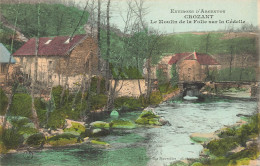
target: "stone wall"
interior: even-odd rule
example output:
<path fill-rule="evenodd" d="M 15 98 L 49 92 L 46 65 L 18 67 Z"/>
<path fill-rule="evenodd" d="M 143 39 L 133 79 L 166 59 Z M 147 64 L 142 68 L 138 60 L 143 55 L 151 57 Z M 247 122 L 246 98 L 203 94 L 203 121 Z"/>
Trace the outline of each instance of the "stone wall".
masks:
<path fill-rule="evenodd" d="M 178 65 L 179 81 L 186 81 L 190 82 L 195 81 L 204 81 L 206 77 L 205 70 L 202 69 L 200 64 L 195 60 L 182 60 Z"/>
<path fill-rule="evenodd" d="M 116 97 L 126 96 L 131 97 L 139 97 L 140 95 L 139 87 L 138 82 L 138 80 L 119 80 L 118 87 L 117 85 L 116 92 Z M 145 94 L 147 90 L 147 86 L 145 84 L 145 80 L 143 79 L 139 79 L 140 83 L 142 94 Z M 113 87 L 115 82 L 113 79 L 111 83 L 112 87 Z"/>

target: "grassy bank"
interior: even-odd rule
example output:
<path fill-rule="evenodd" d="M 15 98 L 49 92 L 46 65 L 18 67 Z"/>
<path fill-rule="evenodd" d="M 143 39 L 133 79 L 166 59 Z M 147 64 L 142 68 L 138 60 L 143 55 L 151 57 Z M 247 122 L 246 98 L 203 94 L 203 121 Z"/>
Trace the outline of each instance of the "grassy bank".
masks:
<path fill-rule="evenodd" d="M 259 130 L 260 124 L 259 122 L 260 114 L 257 114 L 247 119 L 248 123 L 241 126 L 236 126 L 231 128 L 227 128 L 218 134 L 219 139 L 212 140 L 204 145 L 203 153 L 203 157 L 199 159 L 195 160 L 190 160 L 189 164 L 181 162 L 171 164 L 171 166 L 183 165 L 190 166 L 231 166 L 248 165 L 250 161 L 256 159 L 260 155 L 256 140 L 259 135 Z"/>

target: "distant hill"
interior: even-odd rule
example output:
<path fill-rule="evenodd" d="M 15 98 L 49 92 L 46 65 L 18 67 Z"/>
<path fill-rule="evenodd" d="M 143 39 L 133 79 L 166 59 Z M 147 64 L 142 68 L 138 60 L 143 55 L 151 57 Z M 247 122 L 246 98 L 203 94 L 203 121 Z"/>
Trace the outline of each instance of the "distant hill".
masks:
<path fill-rule="evenodd" d="M 17 24 L 17 28 L 25 37 L 29 38 L 37 36 L 38 28 L 38 20 L 37 18 L 38 8 L 37 4 L 1 4 L 0 7 L 1 7 L 0 14 L 1 18 L 0 29 L 0 38 L 2 43 L 10 50 L 11 46 L 12 30 L 10 29 L 10 25 L 14 26 L 16 18 L 18 11 Z M 83 13 L 83 11 L 75 7 L 70 7 L 59 4 L 40 4 L 40 22 L 39 33 L 40 37 L 47 36 L 57 36 L 68 35 L 72 34 L 80 18 Z M 88 14 L 86 11 L 80 23 L 79 27 L 74 34 L 81 34 L 85 33 L 84 29 L 84 25 L 85 25 L 88 19 Z M 23 41 L 15 41 L 14 46 L 14 51 L 22 45 Z"/>
<path fill-rule="evenodd" d="M 238 33 L 228 33 L 218 32 L 194 33 L 190 32 L 188 33 L 178 33 L 174 34 L 166 35 L 164 37 L 167 42 L 169 46 L 165 50 L 165 52 L 179 53 L 184 52 L 192 52 L 194 51 L 203 53 L 216 54 L 230 54 L 231 50 L 231 46 L 234 54 L 257 54 L 256 41 L 257 43 L 257 34 L 248 32 Z"/>
<path fill-rule="evenodd" d="M 47 36 L 52 36 L 67 35 L 71 34 L 74 30 L 83 12 L 83 11 L 75 7 L 70 7 L 59 4 L 40 4 L 40 25 L 39 29 L 40 37 Z M 38 28 L 38 13 L 38 4 L 1 4 L 1 13 L 4 18 L 11 24 L 15 25 L 15 21 L 18 11 L 17 26 L 24 35 L 29 38 L 32 37 L 37 36 Z M 84 29 L 84 25 L 85 25 L 88 19 L 88 14 L 86 11 L 81 22 L 80 21 L 80 26 L 75 33 L 78 34 L 85 33 Z"/>

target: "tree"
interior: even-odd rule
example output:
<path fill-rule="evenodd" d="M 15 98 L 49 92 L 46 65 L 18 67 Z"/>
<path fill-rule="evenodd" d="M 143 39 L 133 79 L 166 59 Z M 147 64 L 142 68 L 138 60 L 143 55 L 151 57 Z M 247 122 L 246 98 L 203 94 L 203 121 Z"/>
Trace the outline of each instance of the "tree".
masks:
<path fill-rule="evenodd" d="M 40 3 L 39 1 L 38 8 L 38 24 L 37 24 L 38 26 L 37 30 L 38 32 L 37 36 L 35 40 L 36 44 L 35 54 L 34 63 L 34 76 L 32 77 L 31 94 L 32 102 L 32 106 L 31 111 L 32 109 L 32 114 L 33 122 L 36 128 L 39 129 L 39 123 L 36 110 L 35 105 L 35 96 L 34 98 L 35 85 L 37 80 L 37 76 L 38 60 L 39 43 L 39 36 L 40 20 Z"/>
<path fill-rule="evenodd" d="M 6 108 L 3 124 L 3 129 L 7 128 L 6 127 L 7 119 L 7 115 L 8 117 L 10 109 L 13 99 L 14 95 L 16 92 L 17 86 L 18 86 L 17 84 L 13 84 L 12 90 L 10 95 L 8 99 L 8 104 Z M 14 36 L 16 31 L 16 24 L 18 19 L 19 11 L 16 11 L 15 27 L 14 28 L 12 37 L 11 46 L 11 52 L 12 54 L 14 40 Z M 5 79 L 5 85 L 7 85 L 9 72 L 9 69 L 11 61 L 12 55 L 10 55 L 10 56 L 7 69 Z M 20 5 L 20 1 L 18 1 L 18 6 Z"/>

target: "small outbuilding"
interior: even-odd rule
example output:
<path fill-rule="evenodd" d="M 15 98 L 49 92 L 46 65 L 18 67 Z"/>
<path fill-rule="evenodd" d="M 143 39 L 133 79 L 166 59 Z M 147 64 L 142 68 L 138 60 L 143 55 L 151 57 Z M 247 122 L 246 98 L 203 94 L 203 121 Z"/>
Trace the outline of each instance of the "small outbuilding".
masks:
<path fill-rule="evenodd" d="M 0 44 L 0 83 L 3 83 L 5 81 L 5 77 L 7 70 L 11 54 L 5 46 L 1 43 Z M 15 64 L 16 61 L 15 60 L 12 56 L 11 59 L 9 67 L 9 72 L 10 74 L 12 72 L 11 68 L 12 70 L 12 65 Z"/>

